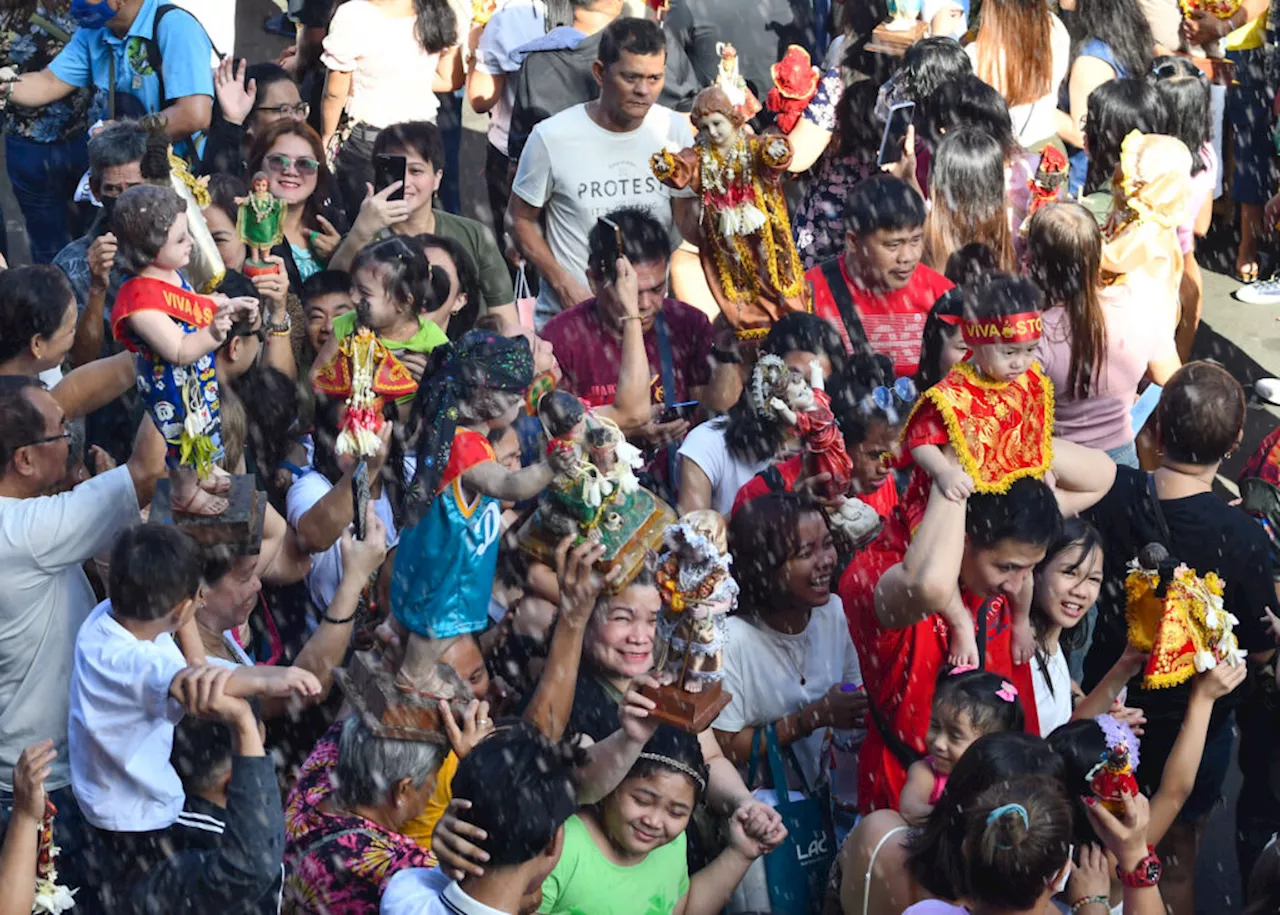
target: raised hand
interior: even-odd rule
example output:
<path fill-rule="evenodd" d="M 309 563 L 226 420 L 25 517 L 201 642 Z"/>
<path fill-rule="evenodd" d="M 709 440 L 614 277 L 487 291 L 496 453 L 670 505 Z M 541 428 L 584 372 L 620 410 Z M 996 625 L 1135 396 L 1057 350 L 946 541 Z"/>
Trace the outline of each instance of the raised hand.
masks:
<path fill-rule="evenodd" d="M 248 61 L 241 59 L 238 63 L 229 55 L 222 60 L 214 72 L 214 87 L 215 97 L 223 116 L 228 123 L 242 125 L 249 116 L 256 98 L 256 80 L 249 80 L 247 87 L 244 81 Z"/>

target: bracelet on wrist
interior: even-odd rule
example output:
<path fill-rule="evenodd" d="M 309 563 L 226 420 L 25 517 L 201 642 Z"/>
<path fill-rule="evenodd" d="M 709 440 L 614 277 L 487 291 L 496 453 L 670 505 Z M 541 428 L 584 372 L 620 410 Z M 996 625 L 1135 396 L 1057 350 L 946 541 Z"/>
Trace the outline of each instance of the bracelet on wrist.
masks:
<path fill-rule="evenodd" d="M 1071 904 L 1069 910 L 1072 915 L 1078 915 L 1082 910 L 1091 905 L 1102 905 L 1108 912 L 1110 909 L 1110 900 L 1108 895 L 1101 894 L 1084 897 Z"/>
<path fill-rule="evenodd" d="M 335 618 L 330 616 L 327 611 L 322 614 L 322 621 L 336 625 L 341 625 L 353 622 L 359 614 L 358 608 L 345 618 Z"/>
<path fill-rule="evenodd" d="M 643 321 L 642 315 L 636 314 L 634 315 L 625 315 L 620 318 L 620 322 L 635 321 Z"/>

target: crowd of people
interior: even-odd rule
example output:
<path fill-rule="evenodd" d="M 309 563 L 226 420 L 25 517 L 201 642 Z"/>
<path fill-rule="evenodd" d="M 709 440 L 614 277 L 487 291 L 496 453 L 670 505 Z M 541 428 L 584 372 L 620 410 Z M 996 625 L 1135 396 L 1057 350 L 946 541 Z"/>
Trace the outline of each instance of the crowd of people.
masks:
<path fill-rule="evenodd" d="M 1233 502 L 1215 484 L 1245 435 L 1246 390 L 1222 365 L 1191 359 L 1204 298 L 1197 241 L 1237 232 L 1242 303 L 1280 302 L 1280 279 L 1261 278 L 1280 201 L 1273 169 L 1280 97 L 1280 12 L 1267 0 L 756 0 L 295 0 L 296 39 L 275 61 L 245 61 L 214 47 L 198 15 L 160 0 L 0 0 L 0 94 L 8 174 L 26 226 L 31 262 L 0 271 L 0 912 L 643 915 L 732 913 L 1186 915 L 1199 911 L 1280 912 L 1280 798 L 1276 651 L 1280 627 L 1280 428 L 1248 460 Z M 1211 596 L 1189 612 L 1221 642 L 1136 643 L 1132 570 L 1155 554 Z M 1196 906 L 1200 838 L 1233 779 L 1240 783 L 1226 902 Z M 671 544 L 707 550 L 730 585 L 717 612 Z M 675 618 L 687 610 L 703 633 L 676 686 L 662 678 Z M 489 119 L 484 163 L 463 156 L 462 105 Z M 678 687 L 692 707 L 722 697 L 708 718 L 674 715 L 656 698 Z M 656 529 L 604 508 L 649 493 Z M 1109 794 L 1097 779 L 1120 759 L 1134 777 Z M 1170 650 L 1186 674 L 1160 681 Z"/>

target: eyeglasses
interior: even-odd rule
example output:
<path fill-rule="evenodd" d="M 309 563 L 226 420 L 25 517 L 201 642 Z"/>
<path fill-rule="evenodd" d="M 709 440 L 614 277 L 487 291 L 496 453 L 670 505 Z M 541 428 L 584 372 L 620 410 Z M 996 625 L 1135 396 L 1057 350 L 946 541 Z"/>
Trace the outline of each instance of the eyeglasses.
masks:
<path fill-rule="evenodd" d="M 69 442 L 72 436 L 72 431 L 65 429 L 57 435 L 48 436 L 31 441 L 20 447 L 25 447 L 34 446 L 63 440 Z"/>
<path fill-rule="evenodd" d="M 310 108 L 309 103 L 305 102 L 290 105 L 288 104 L 276 106 L 264 106 L 257 109 L 259 112 L 286 117 L 294 117 L 300 119 L 304 119 L 309 116 Z"/>
<path fill-rule="evenodd" d="M 904 376 L 896 379 L 892 386 L 878 386 L 871 391 L 870 397 L 874 404 L 882 411 L 888 411 L 893 409 L 895 400 L 900 403 L 906 405 L 913 403 L 919 394 L 912 379 Z"/>
<path fill-rule="evenodd" d="M 300 157 L 295 159 L 282 154 L 272 154 L 265 157 L 265 163 L 271 171 L 277 174 L 282 174 L 293 168 L 302 176 L 311 176 L 316 174 L 319 164 L 317 159 L 310 157 Z"/>

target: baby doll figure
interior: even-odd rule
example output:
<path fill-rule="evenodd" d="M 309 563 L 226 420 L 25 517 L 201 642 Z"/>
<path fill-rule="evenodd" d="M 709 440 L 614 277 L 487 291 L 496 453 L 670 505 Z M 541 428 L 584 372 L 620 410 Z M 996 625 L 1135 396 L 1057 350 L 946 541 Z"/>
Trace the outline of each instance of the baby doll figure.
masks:
<path fill-rule="evenodd" d="M 234 199 L 238 209 L 236 226 L 237 238 L 249 247 L 248 264 L 256 268 L 270 267 L 267 261 L 272 248 L 283 239 L 285 217 L 288 207 L 286 202 L 270 194 L 268 174 L 260 171 L 253 176 L 250 192 L 247 196 Z"/>
<path fill-rule="evenodd" d="M 823 389 L 823 374 L 816 361 L 811 364 L 810 377 L 807 381 L 799 371 L 789 370 L 781 378 L 781 383 L 775 394 L 768 402 L 769 407 L 801 436 L 808 457 L 810 475 L 830 474 L 830 481 L 827 485 L 827 498 L 837 498 L 846 494 L 851 484 L 853 465 L 830 405 L 830 399 Z M 777 360 L 777 356 L 767 356 L 762 358 Z"/>
<path fill-rule="evenodd" d="M 137 356 L 137 387 L 155 424 L 166 441 L 173 511 L 214 516 L 225 510 L 227 501 L 215 494 L 229 490 L 230 477 L 213 463 L 222 456 L 218 390 L 214 354 L 239 316 L 257 314 L 256 298 L 203 297 L 194 293 L 180 272 L 187 264 L 193 244 L 187 230 L 186 204 L 172 189 L 146 185 L 130 188 L 119 198 L 112 220 L 121 258 L 131 276 L 120 288 L 112 314 L 113 335 Z"/>

